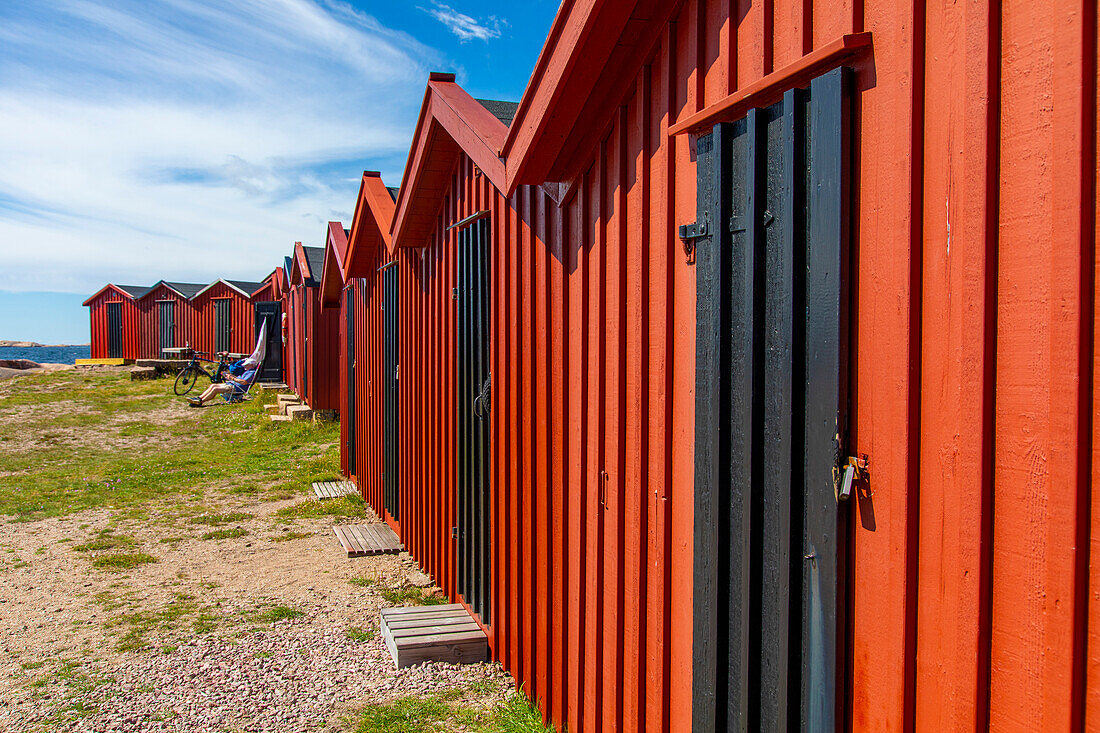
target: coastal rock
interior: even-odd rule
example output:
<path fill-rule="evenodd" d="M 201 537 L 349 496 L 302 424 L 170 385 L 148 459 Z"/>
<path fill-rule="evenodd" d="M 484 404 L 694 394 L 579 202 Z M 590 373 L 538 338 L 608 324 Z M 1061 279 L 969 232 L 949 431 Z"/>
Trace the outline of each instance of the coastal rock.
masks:
<path fill-rule="evenodd" d="M 42 347 L 43 345 L 37 342 L 21 341 L 0 340 L 0 347 L 21 348 L 33 348 Z"/>
<path fill-rule="evenodd" d="M 41 366 L 39 363 L 25 359 L 0 359 L 0 368 L 5 368 L 18 370 L 35 369 Z"/>

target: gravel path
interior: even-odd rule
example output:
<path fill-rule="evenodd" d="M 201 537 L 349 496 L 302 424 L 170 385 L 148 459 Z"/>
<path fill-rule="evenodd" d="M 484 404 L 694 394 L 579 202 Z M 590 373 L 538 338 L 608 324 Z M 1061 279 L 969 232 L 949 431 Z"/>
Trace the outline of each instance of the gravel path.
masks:
<path fill-rule="evenodd" d="M 218 506 L 218 511 L 245 511 L 255 516 L 234 524 L 248 534 L 219 542 L 199 539 L 210 528 L 157 517 L 120 523 L 107 512 L 86 512 L 63 519 L 0 524 L 0 731 L 107 731 L 286 732 L 347 729 L 346 717 L 362 704 L 403 696 L 472 688 L 464 700 L 472 707 L 487 707 L 502 699 L 511 679 L 495 664 L 463 665 L 429 664 L 398 671 L 377 633 L 379 609 L 386 605 L 377 589 L 407 587 L 419 571 L 407 554 L 349 559 L 342 555 L 325 519 L 303 519 L 286 528 L 271 519 L 275 510 L 298 500 Z M 134 540 L 124 551 L 147 551 L 158 561 L 116 574 L 91 567 L 92 553 L 75 549 L 107 527 Z M 287 541 L 273 541 L 279 534 L 293 531 L 303 536 Z M 272 621 L 272 609 L 291 617 Z M 127 649 L 127 633 L 138 635 Z M 348 581 L 366 578 L 368 585 Z"/>

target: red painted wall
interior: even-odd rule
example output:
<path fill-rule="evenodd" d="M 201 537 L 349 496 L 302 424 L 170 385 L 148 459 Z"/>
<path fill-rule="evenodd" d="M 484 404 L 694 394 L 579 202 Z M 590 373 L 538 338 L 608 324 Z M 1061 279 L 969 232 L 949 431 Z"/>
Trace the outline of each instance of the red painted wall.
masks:
<path fill-rule="evenodd" d="M 139 308 L 133 298 L 113 288 L 108 288 L 88 304 L 90 321 L 90 358 L 109 358 L 109 340 L 107 328 L 107 303 L 116 302 L 121 303 L 121 320 L 122 356 L 117 358 L 132 359 L 142 358 L 141 318 Z"/>
<path fill-rule="evenodd" d="M 690 0 L 681 6 L 637 77 L 624 84 L 621 105 L 563 209 L 534 187 L 505 200 L 463 163 L 442 203 L 435 233 L 424 249 L 398 252 L 402 284 L 402 536 L 409 551 L 454 596 L 453 280 L 455 235 L 443 227 L 483 208 L 492 209 L 493 253 L 493 654 L 569 730 L 680 730 L 690 721 L 695 278 L 674 229 L 695 219 L 695 166 L 688 136 L 667 137 L 667 127 L 849 32 L 872 31 L 873 51 L 857 60 L 853 119 L 853 447 L 870 456 L 869 492 L 853 505 L 845 729 L 861 730 L 1076 730 L 1100 716 L 1100 539 L 1100 509 L 1094 508 L 1096 378 L 1096 9 L 1086 2 L 926 4 L 825 0 L 742 3 Z M 381 509 L 379 407 L 371 370 L 362 399 L 359 482 L 366 499 Z M 378 363 L 380 332 L 372 310 L 356 348 Z M 370 303 L 381 295 L 375 288 L 359 292 Z"/>
<path fill-rule="evenodd" d="M 140 312 L 141 358 L 152 359 L 160 359 L 160 342 L 159 301 L 172 301 L 174 305 L 175 332 L 173 346 L 182 347 L 189 343 L 194 346 L 196 342 L 196 313 L 192 302 L 163 285 L 158 285 L 155 289 L 139 300 L 137 304 Z"/>
<path fill-rule="evenodd" d="M 340 311 L 335 308 L 320 310 L 319 288 L 300 285 L 290 287 L 288 303 L 288 351 L 294 355 L 288 365 L 288 386 L 315 410 L 339 410 L 339 355 Z"/>
<path fill-rule="evenodd" d="M 231 300 L 231 352 L 247 354 L 251 353 L 255 347 L 255 313 L 252 301 L 224 283 L 218 282 L 208 290 L 194 298 L 192 302 L 194 310 L 194 328 L 191 345 L 197 350 L 212 353 L 215 345 L 215 309 L 213 300 L 227 298 Z"/>

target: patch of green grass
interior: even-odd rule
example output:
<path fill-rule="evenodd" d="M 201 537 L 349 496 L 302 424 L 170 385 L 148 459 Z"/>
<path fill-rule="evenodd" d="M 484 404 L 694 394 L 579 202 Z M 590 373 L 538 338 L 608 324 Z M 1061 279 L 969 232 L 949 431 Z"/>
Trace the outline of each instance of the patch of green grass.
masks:
<path fill-rule="evenodd" d="M 395 605 L 414 606 L 422 606 L 441 605 L 449 602 L 447 598 L 434 592 L 426 591 L 414 586 L 405 586 L 398 588 L 379 588 L 377 593 L 386 601 Z"/>
<path fill-rule="evenodd" d="M 45 661 L 36 661 L 34 662 L 26 662 L 21 664 L 21 668 L 24 670 L 32 670 L 40 668 L 45 665 Z"/>
<path fill-rule="evenodd" d="M 423 733 L 434 731 L 451 730 L 454 723 L 469 725 L 475 724 L 478 720 L 477 714 L 451 704 L 443 694 L 425 697 L 408 696 L 388 703 L 368 705 L 359 712 L 355 733 Z"/>
<path fill-rule="evenodd" d="M 254 619 L 259 622 L 272 623 L 282 620 L 298 618 L 304 616 L 304 612 L 282 605 L 275 605 L 260 610 L 254 615 Z"/>
<path fill-rule="evenodd" d="M 216 540 L 234 538 L 247 535 L 248 531 L 241 528 L 224 528 L 204 533 L 201 537 L 202 540 Z"/>
<path fill-rule="evenodd" d="M 272 537 L 270 541 L 277 542 L 283 542 L 306 538 L 313 536 L 313 533 L 309 532 L 303 532 L 291 531 L 293 532 L 288 532 Z"/>
<path fill-rule="evenodd" d="M 144 564 L 157 562 L 157 558 L 145 553 L 140 552 L 136 553 L 121 553 L 101 556 L 93 559 L 93 566 L 114 571 L 120 571 L 130 569 Z"/>
<path fill-rule="evenodd" d="M 155 610 L 140 610 L 118 614 L 107 623 L 108 627 L 123 627 L 127 630 L 120 638 L 117 649 L 121 651 L 145 649 L 148 645 L 144 636 L 153 630 L 166 631 L 178 629 L 187 619 L 197 615 L 199 619 L 192 623 L 192 629 L 200 633 L 204 633 L 197 628 L 200 624 L 209 625 L 209 630 L 213 630 L 216 618 L 206 610 L 189 594 L 177 593 L 173 600 Z M 162 653 L 169 653 L 175 649 L 174 645 L 165 644 L 160 647 Z"/>
<path fill-rule="evenodd" d="M 345 629 L 346 636 L 353 641 L 360 642 L 367 641 L 375 637 L 375 631 L 368 629 L 363 629 L 359 627 L 349 627 Z"/>
<path fill-rule="evenodd" d="M 253 515 L 246 512 L 229 512 L 222 514 L 205 514 L 192 517 L 189 521 L 193 524 L 200 524 L 210 526 L 219 526 L 251 519 Z"/>
<path fill-rule="evenodd" d="M 79 545 L 74 546 L 75 551 L 88 552 L 100 551 L 132 546 L 136 543 L 132 538 L 122 535 L 115 535 L 109 530 L 104 530 L 95 538 Z"/>
<path fill-rule="evenodd" d="M 34 404 L 44 408 L 19 417 L 18 430 L 29 435 L 52 435 L 54 440 L 32 445 L 20 440 L 0 442 L 0 463 L 7 473 L 0 477 L 0 514 L 24 521 L 107 507 L 123 513 L 173 495 L 202 495 L 207 487 L 264 486 L 281 491 L 334 477 L 339 471 L 339 424 L 298 422 L 275 429 L 263 410 L 264 398 L 218 409 L 182 411 L 175 407 L 169 419 L 148 420 L 149 411 L 166 410 L 176 398 L 170 394 L 169 380 L 129 381 L 127 374 L 112 372 L 34 374 L 0 386 L 0 433 L 6 433 L 13 427 L 12 408 Z M 150 431 L 139 438 L 120 436 L 123 430 Z M 136 421 L 153 423 L 153 429 L 135 427 Z M 118 440 L 129 440 L 122 449 Z M 66 423 L 60 433 L 57 422 Z"/>
<path fill-rule="evenodd" d="M 505 701 L 497 705 L 493 711 L 491 719 L 488 725 L 482 729 L 487 733 L 554 733 L 554 726 L 543 726 L 542 715 L 535 704 L 526 697 L 522 692 L 517 691 L 510 694 Z"/>
<path fill-rule="evenodd" d="M 276 516 L 283 519 L 296 519 L 330 517 L 349 518 L 364 518 L 368 516 L 366 505 L 359 496 L 345 496 L 335 499 L 330 499 L 323 502 L 315 499 L 309 499 L 294 505 L 280 509 L 276 512 Z"/>
<path fill-rule="evenodd" d="M 265 651 L 263 652 L 259 652 L 254 655 L 255 658 L 260 659 L 266 659 L 274 657 L 274 652 Z"/>
<path fill-rule="evenodd" d="M 360 587 L 368 587 L 374 585 L 378 582 L 376 578 L 364 577 L 355 577 L 348 579 L 348 582 L 353 585 Z"/>

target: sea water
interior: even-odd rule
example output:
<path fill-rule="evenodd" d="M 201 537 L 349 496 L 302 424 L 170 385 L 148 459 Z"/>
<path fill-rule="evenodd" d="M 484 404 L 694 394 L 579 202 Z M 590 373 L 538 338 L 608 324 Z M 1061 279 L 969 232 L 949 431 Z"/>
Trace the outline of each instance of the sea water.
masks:
<path fill-rule="evenodd" d="M 25 359 L 40 363 L 74 364 L 76 359 L 90 358 L 90 344 L 72 346 L 17 347 L 0 347 L 0 360 L 6 360 Z"/>

